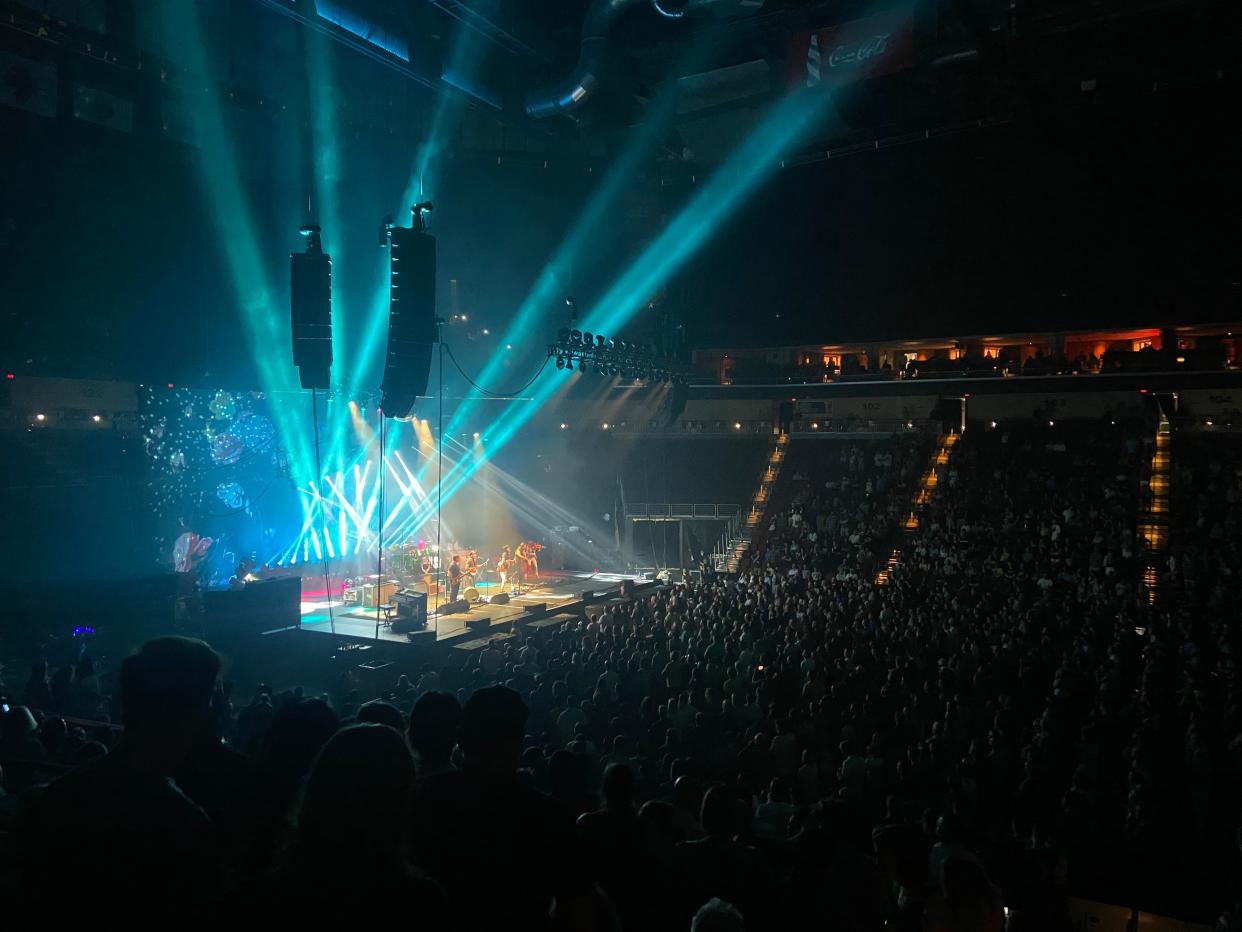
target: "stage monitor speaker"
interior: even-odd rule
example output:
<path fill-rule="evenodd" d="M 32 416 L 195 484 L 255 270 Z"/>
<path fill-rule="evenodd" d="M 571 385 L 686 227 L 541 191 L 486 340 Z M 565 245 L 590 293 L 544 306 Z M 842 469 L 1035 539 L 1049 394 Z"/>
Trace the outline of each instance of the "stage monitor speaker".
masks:
<path fill-rule="evenodd" d="M 502 592 L 490 597 L 489 604 L 505 605 L 510 602 L 510 597 L 508 593 Z"/>
<path fill-rule="evenodd" d="M 590 604 L 595 598 L 595 594 L 593 590 L 582 591 L 581 598 L 584 603 Z"/>
<path fill-rule="evenodd" d="M 547 612 L 547 603 L 539 603 L 526 607 L 526 614 L 523 620 L 528 622 L 538 620 L 546 616 Z"/>
<path fill-rule="evenodd" d="M 396 604 L 398 616 L 392 625 L 392 630 L 396 633 L 403 633 L 420 630 L 426 627 L 427 621 L 427 594 L 408 589 L 404 589 L 392 595 L 392 602 Z"/>
<path fill-rule="evenodd" d="M 331 281 L 331 257 L 322 252 L 317 228 L 309 227 L 305 229 L 308 239 L 306 252 L 291 255 L 291 322 L 293 362 L 298 367 L 301 387 L 305 389 L 329 389 L 332 360 Z"/>
<path fill-rule="evenodd" d="M 437 614 L 447 614 L 464 613 L 469 611 L 469 603 L 462 599 L 458 599 L 454 601 L 443 603 L 436 611 Z"/>
<path fill-rule="evenodd" d="M 387 353 L 381 391 L 381 406 L 384 416 L 401 418 L 410 415 L 418 396 L 426 394 L 433 347 L 436 341 L 435 285 L 436 277 L 436 241 L 430 234 L 418 229 L 399 227 L 389 230 L 390 274 L 390 309 Z"/>
<path fill-rule="evenodd" d="M 410 631 L 406 633 L 406 638 L 410 643 L 433 647 L 435 645 L 436 635 L 435 630 L 421 629 L 423 630 Z"/>
<path fill-rule="evenodd" d="M 488 628 L 491 624 L 491 619 L 485 617 L 468 618 L 464 621 L 468 630 L 480 630 Z"/>

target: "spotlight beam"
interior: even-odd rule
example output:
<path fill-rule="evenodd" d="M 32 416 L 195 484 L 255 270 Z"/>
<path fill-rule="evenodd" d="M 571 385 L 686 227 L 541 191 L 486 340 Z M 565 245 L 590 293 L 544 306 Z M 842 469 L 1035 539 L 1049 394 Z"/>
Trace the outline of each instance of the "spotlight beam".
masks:
<path fill-rule="evenodd" d="M 201 147 L 197 161 L 209 211 L 229 269 L 247 343 L 258 372 L 261 387 L 269 394 L 292 386 L 293 365 L 285 315 L 278 310 L 274 297 L 276 293 L 264 267 L 260 242 L 240 174 L 237 156 L 231 143 L 222 107 L 214 91 L 201 95 L 201 105 L 190 109 Z M 181 49 L 187 69 L 197 80 L 213 80 L 214 73 L 208 53 L 205 35 L 194 4 L 160 3 L 161 27 L 175 47 Z M 276 411 L 272 414 L 284 448 L 288 451 L 296 476 L 312 474 L 312 458 L 306 436 L 292 411 Z"/>
<path fill-rule="evenodd" d="M 616 226 L 607 222 L 609 215 L 616 211 L 632 180 L 645 163 L 652 148 L 658 144 L 675 116 L 678 93 L 676 82 L 670 82 L 657 99 L 645 121 L 632 134 L 628 145 L 609 167 L 603 179 L 526 296 L 498 345 L 518 345 L 540 330 L 543 316 L 564 297 L 565 285 L 571 278 L 571 272 L 584 256 L 600 261 L 608 255 L 608 250 L 601 248 L 606 235 L 614 232 Z M 699 39 L 686 53 L 675 73 L 692 73 L 705 62 L 715 43 Z M 496 353 L 491 355 L 477 378 L 485 387 L 496 383 L 503 374 L 505 364 L 511 357 Z M 468 398 L 454 412 L 446 432 L 454 437 L 477 405 L 476 399 Z"/>
<path fill-rule="evenodd" d="M 832 108 L 832 94 L 819 89 L 813 94 L 794 92 L 778 101 L 693 198 L 620 277 L 591 311 L 582 327 L 593 332 L 616 333 L 624 327 L 660 283 L 682 266 L 709 241 L 724 219 L 752 195 L 779 168 L 781 156 L 794 146 Z M 482 456 L 484 461 L 505 446 L 557 390 L 559 380 L 545 380 L 533 390 L 533 403 L 506 408 L 487 430 L 490 441 Z M 478 468 L 478 463 L 454 469 L 440 481 L 447 483 L 441 494 L 447 502 Z"/>

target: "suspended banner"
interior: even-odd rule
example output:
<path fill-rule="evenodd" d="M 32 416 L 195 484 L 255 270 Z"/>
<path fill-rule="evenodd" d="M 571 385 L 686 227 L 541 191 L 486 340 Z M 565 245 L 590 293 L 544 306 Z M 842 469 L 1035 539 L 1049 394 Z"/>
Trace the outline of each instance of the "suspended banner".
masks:
<path fill-rule="evenodd" d="M 913 16 L 910 8 L 856 20 L 826 28 L 792 34 L 788 40 L 786 62 L 788 84 L 798 86 L 831 88 L 913 67 L 916 61 Z"/>

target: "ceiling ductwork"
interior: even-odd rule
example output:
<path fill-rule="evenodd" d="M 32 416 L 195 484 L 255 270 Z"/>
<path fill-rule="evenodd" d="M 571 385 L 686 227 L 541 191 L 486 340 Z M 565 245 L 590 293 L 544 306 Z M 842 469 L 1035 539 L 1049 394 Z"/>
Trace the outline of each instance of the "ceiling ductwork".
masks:
<path fill-rule="evenodd" d="M 528 96 L 525 110 L 533 118 L 543 118 L 571 113 L 580 107 L 596 90 L 604 62 L 609 33 L 617 21 L 632 8 L 648 4 L 651 0 L 595 0 L 588 9 L 583 25 L 579 60 L 569 78 L 555 85 L 535 92 Z"/>
<path fill-rule="evenodd" d="M 594 94 L 600 82 L 611 31 L 618 20 L 633 7 L 650 6 L 665 20 L 679 20 L 687 13 L 703 9 L 730 11 L 741 8 L 752 11 L 762 6 L 762 0 L 595 0 L 587 11 L 582 30 L 580 55 L 574 70 L 566 80 L 528 95 L 525 108 L 527 115 L 538 119 L 573 113 Z"/>

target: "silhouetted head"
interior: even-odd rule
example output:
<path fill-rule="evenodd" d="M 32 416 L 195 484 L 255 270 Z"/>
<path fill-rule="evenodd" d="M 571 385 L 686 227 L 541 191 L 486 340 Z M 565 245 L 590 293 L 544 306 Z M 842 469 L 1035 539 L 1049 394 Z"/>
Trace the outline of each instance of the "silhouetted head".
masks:
<path fill-rule="evenodd" d="M 415 704 L 411 713 L 408 732 L 410 745 L 416 751 L 421 766 L 447 762 L 457 741 L 462 719 L 462 708 L 455 696 L 445 692 L 431 691 L 422 695 Z"/>
<path fill-rule="evenodd" d="M 624 764 L 612 763 L 604 771 L 602 787 L 604 797 L 607 808 L 614 811 L 630 811 L 633 807 L 635 791 L 635 777 L 632 769 Z"/>
<path fill-rule="evenodd" d="M 361 706 L 357 715 L 358 722 L 385 725 L 396 730 L 400 733 L 405 733 L 405 720 L 399 709 L 387 702 L 379 700 L 374 700 Z"/>
<path fill-rule="evenodd" d="M 402 735 L 393 729 L 374 722 L 347 727 L 336 733 L 323 747 L 310 768 L 297 818 L 298 837 L 297 848 L 301 860 L 308 858 L 334 860 L 344 851 L 373 865 L 400 856 L 407 807 L 415 771 L 413 757 Z"/>
<path fill-rule="evenodd" d="M 463 710 L 460 741 L 468 765 L 500 772 L 511 773 L 517 770 L 524 739 L 528 710 L 520 695 L 506 686 L 492 686 L 476 690 L 467 701 Z"/>
<path fill-rule="evenodd" d="M 161 747 L 172 757 L 191 747 L 210 723 L 213 699 L 221 666 L 219 656 L 204 641 L 181 637 L 163 637 L 148 641 L 137 653 L 123 660 L 120 673 L 120 694 L 123 718 L 127 740 Z"/>
<path fill-rule="evenodd" d="M 700 822 L 708 837 L 723 838 L 732 838 L 738 832 L 737 798 L 731 788 L 723 785 L 717 785 L 710 788 L 703 797 Z"/>

